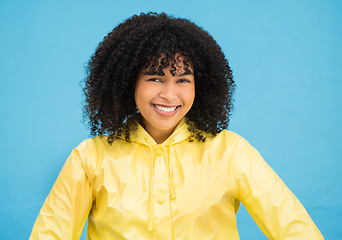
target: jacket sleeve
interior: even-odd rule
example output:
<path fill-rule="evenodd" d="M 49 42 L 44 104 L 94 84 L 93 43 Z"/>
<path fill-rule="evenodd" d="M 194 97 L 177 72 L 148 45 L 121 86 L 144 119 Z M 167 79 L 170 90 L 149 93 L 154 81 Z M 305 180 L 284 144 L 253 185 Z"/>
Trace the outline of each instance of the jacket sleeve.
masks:
<path fill-rule="evenodd" d="M 258 226 L 269 239 L 274 239 L 281 240 L 285 239 L 298 240 L 319 240 L 324 239 L 322 235 L 300 202 L 271 168 L 263 159 L 257 150 L 252 147 L 246 140 L 240 138 L 234 149 L 234 158 L 235 160 L 234 175 L 238 188 L 237 193 L 239 199 L 244 205 Z"/>
<path fill-rule="evenodd" d="M 65 240 L 70 239 L 80 239 L 84 225 L 90 210 L 92 203 L 91 187 L 86 173 L 83 166 L 79 151 L 74 149 L 62 169 L 39 214 L 34 225 L 30 238 L 30 240 L 39 239 L 61 239 Z"/>

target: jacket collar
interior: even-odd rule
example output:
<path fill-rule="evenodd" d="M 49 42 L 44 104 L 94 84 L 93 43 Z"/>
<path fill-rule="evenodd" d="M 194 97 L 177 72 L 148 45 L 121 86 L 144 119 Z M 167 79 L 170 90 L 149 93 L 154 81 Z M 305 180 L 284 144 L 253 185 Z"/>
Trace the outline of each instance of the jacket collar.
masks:
<path fill-rule="evenodd" d="M 177 126 L 173 132 L 161 145 L 168 146 L 176 144 L 190 139 L 192 134 L 191 133 L 188 129 L 188 125 L 185 120 L 185 118 L 183 118 L 178 124 Z M 135 142 L 146 145 L 151 145 L 155 146 L 158 145 L 155 141 L 145 129 L 139 124 L 138 123 L 137 130 L 130 136 L 132 142 Z"/>

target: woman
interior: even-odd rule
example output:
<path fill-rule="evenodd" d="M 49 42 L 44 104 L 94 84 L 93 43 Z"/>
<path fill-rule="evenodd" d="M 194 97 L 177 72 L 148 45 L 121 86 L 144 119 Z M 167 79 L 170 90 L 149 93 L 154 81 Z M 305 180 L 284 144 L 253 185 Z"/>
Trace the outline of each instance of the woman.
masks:
<path fill-rule="evenodd" d="M 34 226 L 30 239 L 79 239 L 85 222 L 88 217 L 87 239 L 239 239 L 235 216 L 241 201 L 268 239 L 324 239 L 301 204 L 281 180 L 265 162 L 260 155 L 246 140 L 234 133 L 226 130 L 232 108 L 232 97 L 235 86 L 231 70 L 225 57 L 217 43 L 208 33 L 188 20 L 169 17 L 165 14 L 148 13 L 134 16 L 118 26 L 105 37 L 90 60 L 84 91 L 86 98 L 85 115 L 89 121 L 94 138 L 86 140 L 73 150 L 43 206 Z"/>

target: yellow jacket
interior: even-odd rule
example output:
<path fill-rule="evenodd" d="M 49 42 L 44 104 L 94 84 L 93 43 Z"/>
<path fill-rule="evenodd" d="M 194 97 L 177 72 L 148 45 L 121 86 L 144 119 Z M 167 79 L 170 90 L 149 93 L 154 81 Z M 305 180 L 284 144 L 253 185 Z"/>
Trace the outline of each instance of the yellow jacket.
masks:
<path fill-rule="evenodd" d="M 245 140 L 233 132 L 224 130 L 215 137 L 208 136 L 206 142 L 189 141 L 190 134 L 187 129 L 187 125 L 183 119 L 169 138 L 163 143 L 158 145 L 140 125 L 136 134 L 132 134 L 130 143 L 123 140 L 115 141 L 111 146 L 107 144 L 106 137 L 98 137 L 84 141 L 71 153 L 44 204 L 33 228 L 30 239 L 79 239 L 85 222 L 88 216 L 88 239 L 157 239 L 214 240 L 224 239 L 239 240 L 235 215 L 241 201 L 265 235 L 270 239 L 300 239 L 307 240 L 324 239 L 302 205 L 282 181 L 265 162 L 257 151 Z"/>

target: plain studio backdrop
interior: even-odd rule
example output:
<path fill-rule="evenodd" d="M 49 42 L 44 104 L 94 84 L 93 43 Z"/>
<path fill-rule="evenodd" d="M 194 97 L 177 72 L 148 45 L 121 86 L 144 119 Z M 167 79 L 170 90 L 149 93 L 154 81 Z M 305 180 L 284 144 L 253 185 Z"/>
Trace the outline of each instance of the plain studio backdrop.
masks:
<path fill-rule="evenodd" d="M 81 121 L 82 94 L 80 84 L 85 76 L 84 66 L 103 37 L 119 23 L 131 15 L 149 11 L 162 12 L 190 19 L 213 35 L 225 53 L 233 70 L 237 88 L 235 96 L 235 107 L 229 129 L 241 135 L 257 148 L 268 163 L 278 174 L 303 204 L 326 239 L 342 239 L 342 183 L 341 179 L 342 133 L 342 28 L 342 1 L 336 0 L 236 1 L 224 0 L 151 1 L 115 0 L 97 1 L 35 0 L 19 1 L 1 0 L 0 5 L 0 129 L 1 139 L 0 150 L 1 156 L 0 239 L 27 239 L 41 207 L 71 150 L 84 139 L 89 137 L 89 130 Z M 242 205 L 237 215 L 239 232 L 242 240 L 257 239 L 266 239 Z"/>

